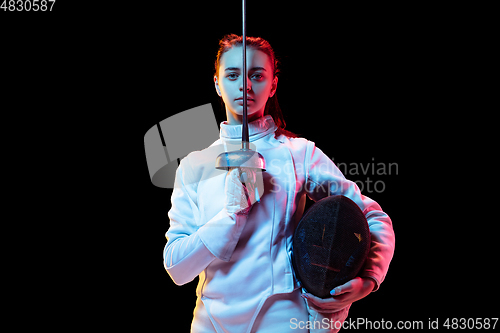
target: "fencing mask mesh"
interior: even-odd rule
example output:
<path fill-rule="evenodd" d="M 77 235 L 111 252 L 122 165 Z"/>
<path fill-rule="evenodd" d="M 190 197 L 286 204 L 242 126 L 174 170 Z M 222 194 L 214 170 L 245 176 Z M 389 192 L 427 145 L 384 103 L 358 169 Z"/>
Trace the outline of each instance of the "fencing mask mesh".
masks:
<path fill-rule="evenodd" d="M 316 296 L 322 298 L 330 297 L 330 291 L 337 286 L 343 284 L 356 277 L 362 267 L 370 249 L 370 233 L 367 221 L 361 209 L 350 198 L 340 195 L 323 198 L 312 205 L 303 216 L 296 229 L 293 238 L 293 264 L 296 275 L 306 290 Z"/>

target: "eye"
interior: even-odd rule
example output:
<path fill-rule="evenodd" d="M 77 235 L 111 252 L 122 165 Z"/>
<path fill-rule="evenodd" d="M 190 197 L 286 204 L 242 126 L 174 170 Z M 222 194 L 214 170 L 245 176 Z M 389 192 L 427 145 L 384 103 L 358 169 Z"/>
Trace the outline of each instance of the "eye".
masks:
<path fill-rule="evenodd" d="M 234 80 L 238 79 L 239 75 L 240 74 L 234 73 L 229 73 L 226 77 L 230 80 L 234 81 Z"/>
<path fill-rule="evenodd" d="M 253 79 L 258 80 L 260 80 L 264 77 L 260 74 L 254 74 L 250 77 Z"/>

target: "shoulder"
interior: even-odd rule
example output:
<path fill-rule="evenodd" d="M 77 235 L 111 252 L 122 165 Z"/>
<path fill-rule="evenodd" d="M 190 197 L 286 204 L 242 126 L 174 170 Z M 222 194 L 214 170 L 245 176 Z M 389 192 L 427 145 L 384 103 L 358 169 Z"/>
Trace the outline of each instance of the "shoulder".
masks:
<path fill-rule="evenodd" d="M 192 151 L 181 160 L 181 164 L 188 165 L 195 169 L 211 163 L 214 164 L 215 157 L 219 154 L 225 150 L 222 144 L 220 139 L 212 144 L 206 148 L 198 151 Z"/>
<path fill-rule="evenodd" d="M 203 150 L 191 152 L 181 160 L 179 168 L 182 170 L 184 177 L 189 178 L 189 182 L 198 182 L 206 177 L 211 177 L 224 172 L 215 168 L 215 161 L 217 156 L 225 150 L 219 139 L 211 145 Z"/>
<path fill-rule="evenodd" d="M 328 169 L 331 168 L 331 164 L 333 164 L 333 162 L 321 149 L 316 146 L 315 142 L 308 140 L 304 138 L 292 138 L 281 136 L 278 138 L 288 147 L 293 158 L 296 163 L 303 163 L 304 167 L 308 168 L 320 165 L 321 166 L 328 166 Z"/>
<path fill-rule="evenodd" d="M 298 157 L 300 156 L 304 159 L 311 154 L 314 149 L 315 145 L 313 141 L 308 140 L 304 138 L 296 137 L 294 138 L 288 137 L 284 135 L 280 135 L 277 140 L 286 145 L 294 157 Z"/>
<path fill-rule="evenodd" d="M 313 142 L 304 138 L 300 137 L 289 137 L 285 135 L 281 134 L 275 139 L 291 148 L 299 149 L 306 146 L 311 143 L 314 144 Z"/>

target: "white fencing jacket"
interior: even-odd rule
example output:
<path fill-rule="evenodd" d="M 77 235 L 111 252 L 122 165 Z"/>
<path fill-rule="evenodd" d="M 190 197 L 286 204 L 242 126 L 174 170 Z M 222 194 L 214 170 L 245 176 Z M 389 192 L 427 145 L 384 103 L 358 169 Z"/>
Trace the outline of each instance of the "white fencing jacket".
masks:
<path fill-rule="evenodd" d="M 307 194 L 314 202 L 328 195 L 342 194 L 356 202 L 367 218 L 372 238 L 371 250 L 361 276 L 374 279 L 378 288 L 384 279 L 394 252 L 395 238 L 390 218 L 375 201 L 361 194 L 356 184 L 346 179 L 332 161 L 312 142 L 302 138 L 275 137 L 276 126 L 271 116 L 265 116 L 249 123 L 249 131 L 251 146 L 265 157 L 266 171 L 261 174 L 264 188 L 260 203 L 255 203 L 248 216 L 229 214 L 224 209 L 226 171 L 215 169 L 215 158 L 223 151 L 239 150 L 241 143 L 241 125 L 221 124 L 220 139 L 204 150 L 191 153 L 182 160 L 176 174 L 175 187 L 171 198 L 172 207 L 168 214 L 170 221 L 170 227 L 166 234 L 168 241 L 164 250 L 164 266 L 174 282 L 179 285 L 187 283 L 199 276 L 197 291 L 198 301 L 192 325 L 200 332 L 250 332 L 255 321 L 267 313 L 259 313 L 266 300 L 272 295 L 296 292 L 300 285 L 294 275 L 291 262 L 292 238 L 295 229 L 303 213 Z M 289 309 L 284 314 L 274 313 L 272 317 L 283 321 L 283 328 L 287 329 L 293 312 Z M 297 311 L 303 313 L 307 311 L 303 304 L 297 305 Z"/>

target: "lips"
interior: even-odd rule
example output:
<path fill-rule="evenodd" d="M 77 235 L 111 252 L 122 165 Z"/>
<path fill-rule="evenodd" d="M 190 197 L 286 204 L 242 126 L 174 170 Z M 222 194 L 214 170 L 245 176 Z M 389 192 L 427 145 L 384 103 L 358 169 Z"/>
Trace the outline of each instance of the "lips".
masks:
<path fill-rule="evenodd" d="M 247 97 L 247 101 L 254 101 L 254 99 L 248 96 Z M 239 97 L 239 98 L 234 99 L 237 101 L 241 100 L 242 101 L 243 101 L 243 97 Z"/>

